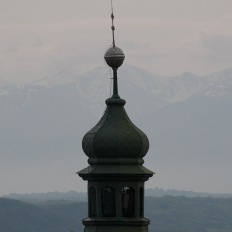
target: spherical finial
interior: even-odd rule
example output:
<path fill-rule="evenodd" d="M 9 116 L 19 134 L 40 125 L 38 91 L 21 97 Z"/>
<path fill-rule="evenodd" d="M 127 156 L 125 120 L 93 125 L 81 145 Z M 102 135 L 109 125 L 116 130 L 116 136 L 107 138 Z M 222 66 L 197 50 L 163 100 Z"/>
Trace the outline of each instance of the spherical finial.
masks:
<path fill-rule="evenodd" d="M 106 62 L 111 68 L 116 69 L 122 65 L 125 58 L 125 56 L 122 50 L 119 48 L 115 46 L 113 46 L 107 50 L 105 54 L 104 58 Z"/>

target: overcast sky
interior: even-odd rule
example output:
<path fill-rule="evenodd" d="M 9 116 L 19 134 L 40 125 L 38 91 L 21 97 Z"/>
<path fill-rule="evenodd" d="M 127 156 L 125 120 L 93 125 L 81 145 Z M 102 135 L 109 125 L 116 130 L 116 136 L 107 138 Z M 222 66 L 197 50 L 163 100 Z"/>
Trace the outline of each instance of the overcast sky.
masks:
<path fill-rule="evenodd" d="M 110 0 L 0 0 L 0 79 L 4 79 L 20 81 L 38 79 L 53 75 L 60 71 L 68 70 L 80 73 L 87 71 L 97 66 L 104 65 L 103 54 L 111 43 L 110 18 Z M 200 75 L 222 70 L 231 67 L 232 53 L 232 0 L 114 0 L 116 36 L 116 44 L 121 47 L 126 55 L 126 63 L 135 65 L 149 70 L 156 74 L 167 75 L 175 75 L 188 71 Z"/>
<path fill-rule="evenodd" d="M 77 73 L 87 72 L 96 67 L 105 65 L 103 57 L 105 52 L 112 42 L 110 10 L 110 0 L 0 0 L 0 79 L 21 82 L 34 80 L 52 76 L 61 71 L 69 71 Z M 201 75 L 207 74 L 232 67 L 232 0 L 114 0 L 114 9 L 116 33 L 116 45 L 122 48 L 126 56 L 125 63 L 130 64 L 149 70 L 155 74 L 170 76 L 178 75 L 183 72 L 190 72 Z M 58 167 L 64 165 L 57 162 Z M 156 180 L 151 180 L 150 185 Z M 10 168 L 4 167 L 10 172 Z M 33 185 L 39 185 L 36 181 Z"/>

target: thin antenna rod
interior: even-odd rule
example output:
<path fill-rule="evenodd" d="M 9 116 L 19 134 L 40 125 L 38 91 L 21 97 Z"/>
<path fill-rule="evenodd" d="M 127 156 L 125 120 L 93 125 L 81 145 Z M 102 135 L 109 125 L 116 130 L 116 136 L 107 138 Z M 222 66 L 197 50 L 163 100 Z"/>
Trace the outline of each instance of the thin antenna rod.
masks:
<path fill-rule="evenodd" d="M 112 0 L 111 1 L 111 9 L 112 13 L 111 14 L 112 24 L 111 29 L 112 29 L 113 43 L 113 47 L 115 47 L 115 40 L 114 33 L 115 29 L 114 24 L 114 19 L 113 8 L 113 4 Z"/>

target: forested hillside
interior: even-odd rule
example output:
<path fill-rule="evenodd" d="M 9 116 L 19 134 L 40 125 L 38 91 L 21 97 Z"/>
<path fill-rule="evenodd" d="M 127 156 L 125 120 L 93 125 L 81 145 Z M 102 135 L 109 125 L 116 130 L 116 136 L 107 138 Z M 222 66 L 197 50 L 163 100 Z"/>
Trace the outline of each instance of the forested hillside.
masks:
<path fill-rule="evenodd" d="M 225 199 L 221 198 L 204 198 L 196 197 L 198 198 L 176 197 L 167 196 L 165 197 L 147 197 L 145 206 L 146 212 L 146 216 L 151 220 L 150 231 L 165 232 L 232 232 L 232 198 Z"/>
<path fill-rule="evenodd" d="M 69 204 L 57 202 L 52 204 L 51 202 L 47 202 L 47 204 L 37 206 L 16 200 L 11 200 L 0 198 L 0 231 L 3 232 L 57 232 L 82 231 L 83 229 L 81 222 L 81 220 L 87 212 L 87 207 L 86 203 L 75 203 Z"/>
<path fill-rule="evenodd" d="M 145 206 L 145 216 L 151 220 L 149 231 L 160 232 L 232 232 L 232 198 L 199 198 L 176 197 L 166 196 L 164 197 L 146 197 Z M 74 232 L 84 231 L 81 223 L 81 219 L 85 218 L 87 214 L 87 202 L 76 202 L 70 203 L 63 201 L 49 201 L 38 204 L 30 204 L 16 200 L 12 200 L 0 198 L 0 231 L 5 232 Z"/>

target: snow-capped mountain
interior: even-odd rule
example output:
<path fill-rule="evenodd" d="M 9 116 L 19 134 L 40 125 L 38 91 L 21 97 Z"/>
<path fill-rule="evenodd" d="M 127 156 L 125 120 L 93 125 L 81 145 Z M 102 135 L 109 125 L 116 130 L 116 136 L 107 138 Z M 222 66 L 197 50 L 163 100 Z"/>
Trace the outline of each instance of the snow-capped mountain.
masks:
<path fill-rule="evenodd" d="M 119 87 L 119 95 L 128 102 L 125 107 L 129 116 L 136 125 L 147 133 L 151 144 L 149 153 L 146 158 L 148 161 L 147 166 L 154 170 L 158 169 L 160 181 L 168 186 L 173 177 L 172 172 L 176 173 L 177 183 L 185 182 L 183 173 L 188 172 L 193 186 L 200 179 L 201 174 L 206 173 L 207 183 L 213 184 L 212 175 L 215 181 L 222 179 L 230 181 L 231 171 L 230 164 L 232 160 L 232 125 L 231 121 L 232 115 L 232 69 L 204 76 L 198 76 L 187 72 L 175 77 L 165 77 L 153 74 L 145 70 L 130 66 L 125 66 L 119 69 L 118 77 Z M 75 171 L 87 166 L 84 155 L 76 155 L 82 152 L 81 141 L 84 134 L 95 125 L 104 112 L 105 106 L 104 100 L 111 95 L 112 84 L 111 80 L 112 74 L 108 68 L 100 67 L 82 75 L 66 72 L 60 72 L 52 77 L 20 85 L 0 80 L 0 142 L 1 164 L 5 167 L 4 163 L 9 163 L 12 158 L 26 171 L 28 165 L 35 168 L 41 163 L 41 171 L 45 173 L 52 168 L 56 170 L 57 166 L 52 167 L 54 160 L 58 159 L 60 163 L 65 163 L 63 174 L 74 168 L 73 160 L 76 160 Z M 62 173 L 57 173 L 58 177 L 62 178 Z M 216 176 L 214 169 L 218 170 Z M 51 174 L 47 173 L 48 179 Z"/>
<path fill-rule="evenodd" d="M 136 109 L 140 115 L 150 111 L 149 108 L 158 109 L 177 102 L 182 102 L 192 97 L 200 96 L 217 97 L 232 97 L 232 69 L 231 69 L 201 77 L 190 73 L 183 73 L 179 76 L 171 77 L 166 77 L 155 75 L 147 71 L 128 65 L 119 70 L 119 93 L 121 97 L 127 100 L 130 104 L 128 107 Z M 89 108 L 95 113 L 100 114 L 102 105 L 106 98 L 110 97 L 112 90 L 112 73 L 108 68 L 100 67 L 92 71 L 81 75 L 65 72 L 59 72 L 52 77 L 46 78 L 25 84 L 17 85 L 1 80 L 0 83 L 0 94 L 1 98 L 7 98 L 6 103 L 13 105 L 14 97 L 17 105 L 20 101 L 22 107 L 30 103 L 34 96 L 45 93 L 51 93 L 56 89 L 61 92 L 68 89 L 78 93 L 78 97 L 77 101 Z M 147 102 L 148 108 L 144 102 Z"/>

